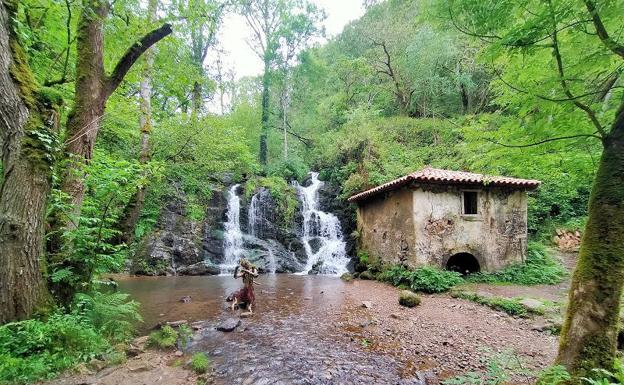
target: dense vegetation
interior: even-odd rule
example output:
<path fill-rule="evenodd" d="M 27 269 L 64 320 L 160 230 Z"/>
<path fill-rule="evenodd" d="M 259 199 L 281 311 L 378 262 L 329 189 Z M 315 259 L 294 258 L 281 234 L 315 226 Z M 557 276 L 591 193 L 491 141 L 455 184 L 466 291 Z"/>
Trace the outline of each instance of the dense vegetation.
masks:
<path fill-rule="evenodd" d="M 129 337 L 137 306 L 123 297 L 103 293 L 98 279 L 103 273 L 120 271 L 155 224 L 164 205 L 174 197 L 185 201 L 189 217 L 200 221 L 215 188 L 247 178 L 248 188 L 267 187 L 280 206 L 281 221 L 288 222 L 295 212 L 294 192 L 288 182 L 313 169 L 340 188 L 340 199 L 428 164 L 445 168 L 540 179 L 543 187 L 529 196 L 529 230 L 533 238 L 546 243 L 556 227 L 582 229 L 589 216 L 575 287 L 582 297 L 573 297 L 559 361 L 575 374 L 589 376 L 591 367 L 612 368 L 622 280 L 624 139 L 622 1 L 560 0 L 541 2 L 369 0 L 366 14 L 324 44 L 313 44 L 322 33 L 323 11 L 306 0 L 268 1 L 64 1 L 5 1 L 0 7 L 0 38 L 2 42 L 0 77 L 0 96 L 0 123 L 0 255 L 0 324 L 0 382 L 23 382 L 54 375 L 69 366 L 111 353 L 113 345 Z M 219 58 L 226 54 L 217 37 L 225 14 L 243 14 L 255 33 L 251 43 L 264 64 L 261 76 L 236 79 Z M 526 265 L 472 278 L 488 282 L 551 283 L 561 280 L 562 270 L 535 246 Z M 410 272 L 396 268 L 382 272 L 381 278 L 425 292 L 443 292 L 461 278 L 430 270 Z M 152 336 L 155 344 L 170 343 L 171 335 Z M 586 324 L 599 320 L 598 329 Z"/>

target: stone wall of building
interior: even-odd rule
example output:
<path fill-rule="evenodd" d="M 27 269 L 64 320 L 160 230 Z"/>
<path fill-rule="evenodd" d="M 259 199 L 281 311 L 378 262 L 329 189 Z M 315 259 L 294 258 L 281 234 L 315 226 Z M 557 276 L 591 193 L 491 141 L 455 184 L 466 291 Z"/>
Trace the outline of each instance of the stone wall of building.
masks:
<path fill-rule="evenodd" d="M 417 185 L 391 192 L 386 198 L 378 197 L 373 200 L 361 202 L 358 211 L 358 227 L 360 234 L 360 246 L 387 263 L 402 263 L 411 267 L 430 265 L 444 268 L 450 257 L 458 253 L 468 253 L 473 255 L 478 261 L 482 271 L 495 271 L 514 263 L 522 262 L 526 256 L 527 238 L 527 196 L 525 191 L 492 187 L 467 187 L 432 185 Z M 463 190 L 478 191 L 478 215 L 463 215 L 462 194 Z"/>
<path fill-rule="evenodd" d="M 357 225 L 359 236 L 359 247 L 373 256 L 381 258 L 384 262 L 396 264 L 405 262 L 412 257 L 414 252 L 413 247 L 415 242 L 414 233 L 414 225 L 412 212 L 413 198 L 411 189 L 404 188 L 390 193 L 387 197 L 379 196 L 365 202 L 357 208 Z"/>

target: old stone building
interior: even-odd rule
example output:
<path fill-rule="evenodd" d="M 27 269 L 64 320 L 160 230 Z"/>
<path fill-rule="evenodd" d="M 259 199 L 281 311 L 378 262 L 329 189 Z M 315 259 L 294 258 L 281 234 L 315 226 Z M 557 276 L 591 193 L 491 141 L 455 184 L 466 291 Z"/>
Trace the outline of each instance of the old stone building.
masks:
<path fill-rule="evenodd" d="M 429 265 L 461 272 L 494 271 L 525 260 L 527 245 L 527 191 L 539 187 L 539 181 L 476 174 L 438 169 L 427 167 L 421 170 L 352 196 L 349 201 L 357 203 L 357 225 L 359 236 L 359 247 L 386 263 L 403 264 L 412 267 Z"/>

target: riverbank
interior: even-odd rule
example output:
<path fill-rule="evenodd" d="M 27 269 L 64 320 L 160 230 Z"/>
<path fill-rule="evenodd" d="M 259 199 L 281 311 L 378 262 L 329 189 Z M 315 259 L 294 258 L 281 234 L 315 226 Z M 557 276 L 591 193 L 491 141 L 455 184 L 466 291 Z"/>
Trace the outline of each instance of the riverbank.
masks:
<path fill-rule="evenodd" d="M 204 352 L 210 357 L 214 384 L 262 384 L 266 383 L 333 384 L 423 384 L 425 377 L 444 378 L 469 371 L 484 371 L 489 359 L 500 353 L 513 353 L 529 369 L 541 369 L 553 361 L 557 347 L 557 337 L 535 326 L 538 319 L 513 317 L 480 305 L 445 294 L 423 296 L 421 306 L 410 309 L 398 305 L 398 289 L 379 282 L 359 280 L 344 282 L 334 277 L 321 276 L 267 275 L 260 278 L 262 285 L 257 290 L 257 311 L 252 318 L 242 318 L 240 326 L 229 334 L 214 329 L 221 321 L 236 315 L 225 309 L 223 299 L 237 283 L 229 277 L 184 277 L 130 278 L 120 281 L 120 287 L 142 302 L 146 320 L 145 330 L 165 321 L 185 319 L 189 322 L 205 319 L 181 360 L 187 360 L 194 352 Z M 195 383 L 189 372 L 173 366 L 172 352 L 164 353 L 147 351 L 159 358 L 159 364 L 137 373 L 125 368 L 133 362 L 132 358 L 118 370 L 106 369 L 95 374 L 56 381 L 52 384 L 107 383 L 107 377 L 120 379 L 119 384 L 138 384 L 147 376 L 153 380 L 174 375 L 185 383 Z M 179 302 L 182 295 L 191 295 L 191 303 Z"/>

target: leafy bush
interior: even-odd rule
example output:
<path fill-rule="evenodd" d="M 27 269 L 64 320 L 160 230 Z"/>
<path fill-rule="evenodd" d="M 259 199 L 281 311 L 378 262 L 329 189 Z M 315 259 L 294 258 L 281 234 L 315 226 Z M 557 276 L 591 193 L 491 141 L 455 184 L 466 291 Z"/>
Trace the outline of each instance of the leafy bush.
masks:
<path fill-rule="evenodd" d="M 207 356 L 202 352 L 198 352 L 193 355 L 191 361 L 191 367 L 195 373 L 200 374 L 206 373 L 208 369 L 210 361 L 209 360 Z"/>
<path fill-rule="evenodd" d="M 512 283 L 524 285 L 549 284 L 556 284 L 562 281 L 567 272 L 560 262 L 548 255 L 545 247 L 541 244 L 534 242 L 530 242 L 528 248 L 527 258 L 525 263 L 511 266 L 501 271 L 493 273 L 476 273 L 469 276 L 468 280 L 472 282 L 501 283 Z"/>
<path fill-rule="evenodd" d="M 134 323 L 140 320 L 137 310 L 139 304 L 128 300 L 128 295 L 117 293 L 109 294 L 94 292 L 94 293 L 77 295 L 68 313 L 57 312 L 47 318 L 26 320 L 0 326 L 0 384 L 19 384 L 33 382 L 40 379 L 51 378 L 80 362 L 87 362 L 94 358 L 104 358 L 113 363 L 122 361 L 125 357 L 112 349 L 113 345 L 128 339 L 134 331 Z"/>
<path fill-rule="evenodd" d="M 396 265 L 382 272 L 379 276 L 380 281 L 388 282 L 396 286 L 404 285 L 408 287 L 412 290 L 427 293 L 441 293 L 449 290 L 454 286 L 464 282 L 461 276 L 458 272 L 447 271 L 429 267 L 418 268 L 414 270 L 405 269 L 405 267 Z"/>
<path fill-rule="evenodd" d="M 408 290 L 404 290 L 400 293 L 399 300 L 399 304 L 403 306 L 411 308 L 419 305 L 421 301 L 421 298 L 416 294 Z"/>
<path fill-rule="evenodd" d="M 87 317 L 77 314 L 54 314 L 46 320 L 31 319 L 25 321 L 15 322 L 0 326 L 0 384 L 18 384 L 29 383 L 44 378 L 51 378 L 79 362 L 87 362 L 110 348 L 110 344 L 97 330 Z"/>
<path fill-rule="evenodd" d="M 169 325 L 164 325 L 161 329 L 151 332 L 147 341 L 147 345 L 151 347 L 157 347 L 163 349 L 167 349 L 175 347 L 179 336 L 178 332 Z"/>

